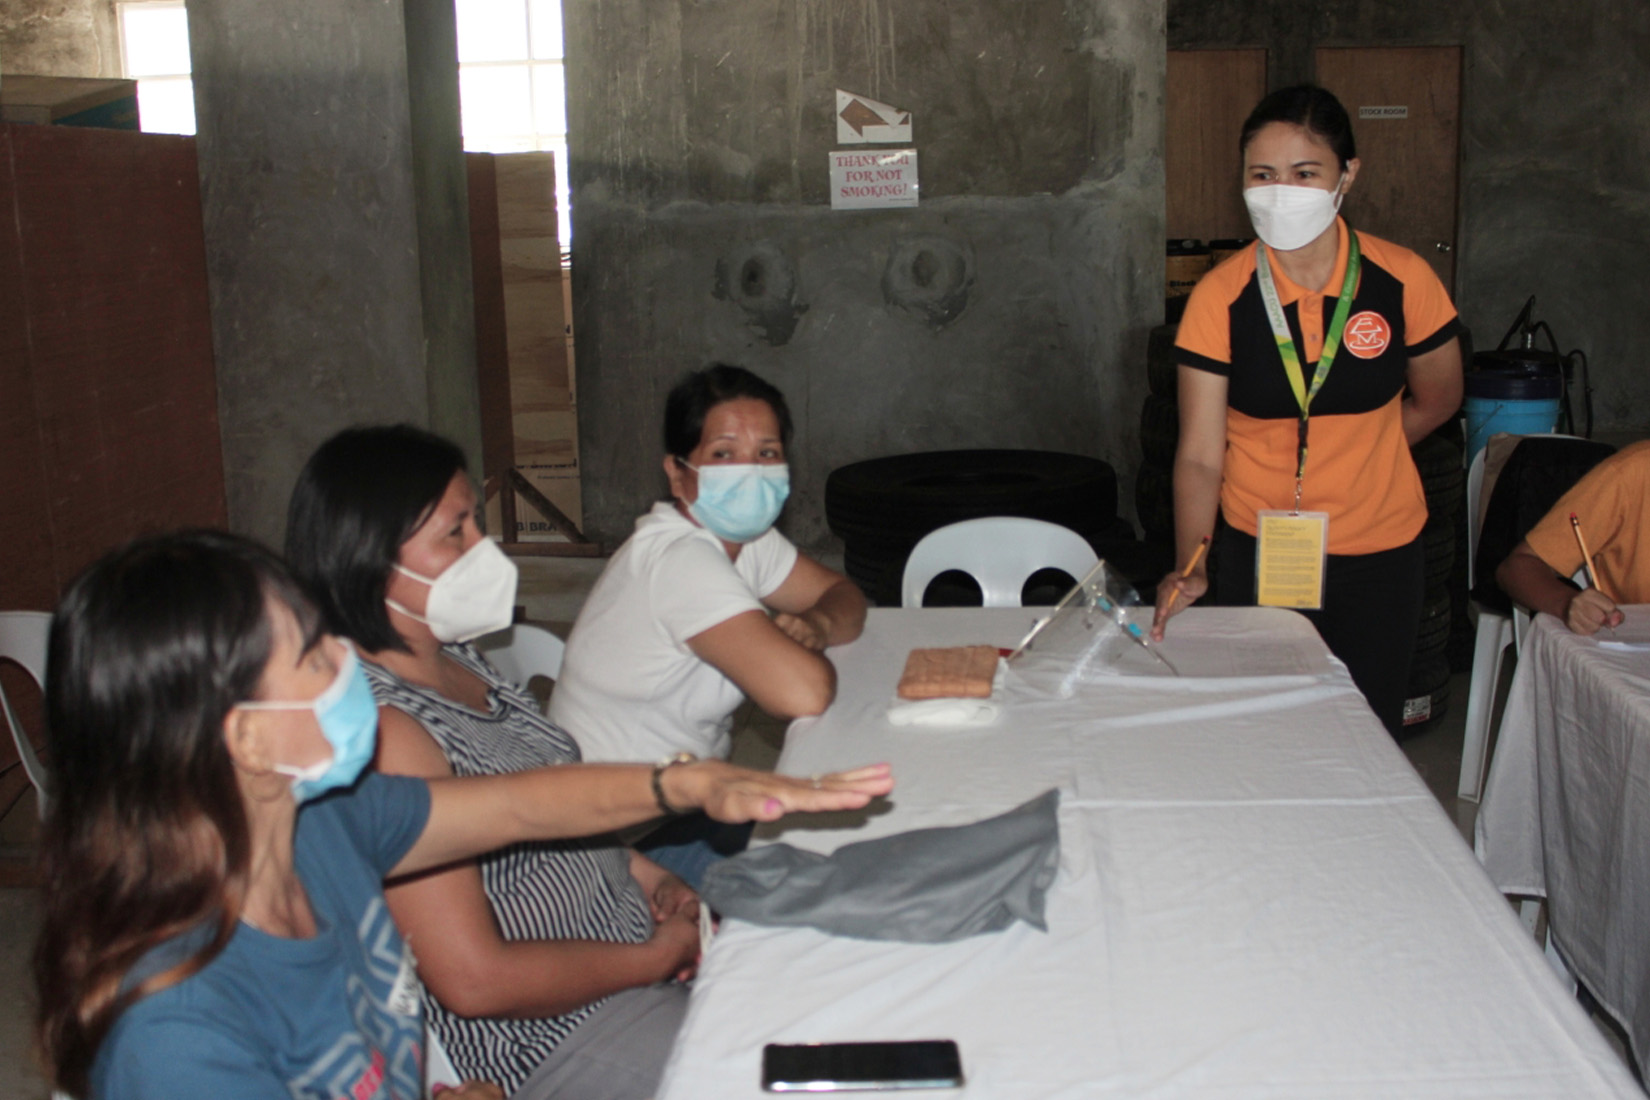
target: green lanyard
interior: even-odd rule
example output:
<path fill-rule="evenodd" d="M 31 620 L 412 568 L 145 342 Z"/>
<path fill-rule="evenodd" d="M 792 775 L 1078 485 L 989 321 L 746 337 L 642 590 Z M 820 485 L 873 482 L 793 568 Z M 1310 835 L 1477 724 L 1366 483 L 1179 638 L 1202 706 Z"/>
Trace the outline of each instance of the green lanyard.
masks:
<path fill-rule="evenodd" d="M 1279 300 L 1265 244 L 1257 242 L 1257 275 L 1263 300 L 1290 386 L 1300 408 L 1294 512 L 1299 513 L 1307 454 L 1308 426 L 1310 405 L 1326 379 L 1341 345 L 1361 267 L 1361 255 L 1356 232 L 1348 228 L 1349 245 L 1344 281 L 1310 388 L 1306 387 L 1301 361 Z"/>

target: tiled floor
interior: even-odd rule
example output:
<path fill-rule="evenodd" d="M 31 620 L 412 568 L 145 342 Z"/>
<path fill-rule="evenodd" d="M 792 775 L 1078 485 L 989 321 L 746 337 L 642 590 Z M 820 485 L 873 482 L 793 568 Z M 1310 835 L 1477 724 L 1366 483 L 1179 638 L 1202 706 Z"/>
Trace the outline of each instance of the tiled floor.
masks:
<path fill-rule="evenodd" d="M 32 1002 L 27 958 L 40 920 L 38 900 L 32 889 L 0 889 L 0 1096 L 20 1100 L 47 1100 L 48 1092 L 30 1054 L 29 1021 Z M 1429 728 L 1402 744 L 1406 755 L 1470 843 L 1476 804 L 1455 798 L 1463 736 L 1468 677 L 1457 674 L 1453 683 L 1448 713 L 1429 724 Z M 523 563 L 522 602 L 528 606 L 528 617 L 564 632 L 599 570 L 599 564 L 570 559 L 534 559 Z M 777 758 L 784 732 L 784 725 L 747 706 L 741 713 L 735 732 L 735 761 L 752 766 L 769 767 Z M 1620 1051 L 1621 1047 L 1613 1034 L 1604 1029 Z"/>

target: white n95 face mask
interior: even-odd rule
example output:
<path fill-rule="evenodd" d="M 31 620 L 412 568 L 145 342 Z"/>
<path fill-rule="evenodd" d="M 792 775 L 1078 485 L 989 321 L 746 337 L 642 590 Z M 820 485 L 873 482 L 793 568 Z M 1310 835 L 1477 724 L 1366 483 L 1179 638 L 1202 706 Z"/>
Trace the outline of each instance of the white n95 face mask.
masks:
<path fill-rule="evenodd" d="M 406 576 L 430 587 L 424 616 L 417 615 L 395 601 L 385 598 L 388 605 L 408 617 L 426 624 L 437 639 L 445 643 L 467 641 L 511 626 L 518 581 L 518 568 L 490 538 L 482 538 L 436 578 L 428 578 L 397 564 L 392 568 Z"/>
<path fill-rule="evenodd" d="M 1333 224 L 1341 203 L 1343 186 L 1339 180 L 1335 188 L 1327 191 L 1317 187 L 1283 184 L 1272 184 L 1244 189 L 1243 196 L 1256 234 L 1268 247 L 1277 251 L 1292 251 L 1308 245 Z"/>

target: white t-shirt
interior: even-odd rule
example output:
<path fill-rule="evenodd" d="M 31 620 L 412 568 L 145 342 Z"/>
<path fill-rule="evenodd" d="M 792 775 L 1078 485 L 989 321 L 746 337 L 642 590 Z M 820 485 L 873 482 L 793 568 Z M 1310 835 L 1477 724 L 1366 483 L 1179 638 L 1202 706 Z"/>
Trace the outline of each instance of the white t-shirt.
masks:
<path fill-rule="evenodd" d="M 739 686 L 690 650 L 687 640 L 743 612 L 765 609 L 761 601 L 781 586 L 794 568 L 799 551 L 773 528 L 742 548 L 737 560 L 730 560 L 719 539 L 682 515 L 671 502 L 662 502 L 638 519 L 634 533 L 613 556 L 585 602 L 567 643 L 562 671 L 550 699 L 549 718 L 576 737 L 586 761 L 655 761 L 683 749 L 705 757 L 727 757 L 732 713 L 744 698 Z"/>

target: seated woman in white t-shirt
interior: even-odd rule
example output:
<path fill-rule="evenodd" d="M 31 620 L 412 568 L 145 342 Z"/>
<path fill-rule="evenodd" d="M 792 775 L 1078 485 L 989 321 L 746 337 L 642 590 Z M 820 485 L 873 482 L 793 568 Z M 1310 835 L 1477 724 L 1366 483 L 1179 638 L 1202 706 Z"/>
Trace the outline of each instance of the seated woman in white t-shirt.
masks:
<path fill-rule="evenodd" d="M 553 721 L 574 733 L 588 761 L 657 761 L 679 753 L 726 758 L 732 714 L 747 695 L 771 715 L 787 719 L 821 713 L 834 697 L 836 672 L 822 650 L 855 639 L 863 628 L 866 601 L 853 582 L 806 556 L 773 527 L 789 491 L 786 453 L 792 419 L 778 389 L 743 368 L 719 365 L 688 375 L 666 398 L 664 467 L 672 496 L 638 519 L 634 534 L 618 549 L 590 594 L 573 629 L 548 713 Z M 741 849 L 744 835 L 707 837 L 704 818 L 687 818 L 639 845 L 655 859 L 693 884 L 712 859 Z"/>

